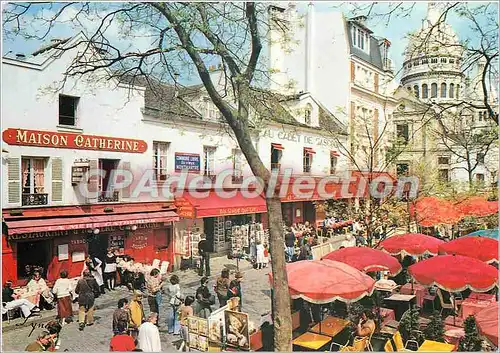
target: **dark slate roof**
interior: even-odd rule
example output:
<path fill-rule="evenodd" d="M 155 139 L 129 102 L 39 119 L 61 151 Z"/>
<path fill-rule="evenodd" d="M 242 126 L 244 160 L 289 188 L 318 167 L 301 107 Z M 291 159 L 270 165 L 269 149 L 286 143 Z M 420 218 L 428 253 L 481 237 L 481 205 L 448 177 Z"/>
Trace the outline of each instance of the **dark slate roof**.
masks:
<path fill-rule="evenodd" d="M 370 49 L 369 53 L 366 52 L 353 46 L 352 41 L 352 36 L 351 27 L 352 23 L 356 24 L 357 26 L 365 28 L 365 26 L 360 24 L 355 21 L 348 21 L 348 32 L 347 30 L 350 52 L 351 54 L 357 57 L 362 60 L 363 60 L 380 69 L 380 70 L 384 70 L 383 65 L 379 44 L 378 40 L 369 35 L 370 41 Z"/>

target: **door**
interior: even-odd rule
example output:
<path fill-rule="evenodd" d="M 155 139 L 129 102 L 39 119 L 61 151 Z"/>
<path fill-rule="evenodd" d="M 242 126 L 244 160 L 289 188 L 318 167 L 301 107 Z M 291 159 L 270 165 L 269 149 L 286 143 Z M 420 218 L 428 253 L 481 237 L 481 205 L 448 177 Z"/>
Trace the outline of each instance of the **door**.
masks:
<path fill-rule="evenodd" d="M 17 269 L 18 279 L 27 279 L 32 273 L 34 269 L 39 268 L 43 269 L 41 273 L 42 277 L 46 277 L 49 264 L 52 258 L 52 240 L 42 240 L 40 241 L 19 242 L 16 244 L 17 248 Z"/>
<path fill-rule="evenodd" d="M 102 261 L 105 259 L 107 251 L 108 245 L 109 247 L 108 240 L 108 234 L 98 234 L 96 235 L 92 234 L 87 236 L 88 252 L 92 257 L 96 257 Z"/>
<path fill-rule="evenodd" d="M 210 217 L 208 218 L 203 218 L 204 226 L 204 233 L 206 237 L 206 239 L 209 245 L 210 252 L 214 252 L 214 218 Z"/>

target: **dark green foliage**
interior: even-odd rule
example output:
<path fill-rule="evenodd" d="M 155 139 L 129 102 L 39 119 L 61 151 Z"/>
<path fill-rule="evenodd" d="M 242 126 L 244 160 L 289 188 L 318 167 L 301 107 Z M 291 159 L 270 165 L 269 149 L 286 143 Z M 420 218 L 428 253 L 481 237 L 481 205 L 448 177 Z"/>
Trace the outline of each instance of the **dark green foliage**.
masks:
<path fill-rule="evenodd" d="M 416 337 L 415 331 L 419 330 L 419 320 L 420 314 L 419 310 L 417 306 L 413 306 L 412 309 L 406 312 L 401 319 L 399 329 L 402 336 L 405 341 L 410 339 L 415 340 L 419 340 L 420 337 Z"/>
<path fill-rule="evenodd" d="M 434 311 L 433 315 L 430 317 L 430 321 L 424 331 L 425 340 L 426 339 L 440 342 L 444 342 L 444 324 L 441 316 L 438 311 Z"/>
<path fill-rule="evenodd" d="M 461 339 L 459 343 L 459 347 L 458 351 L 472 352 L 481 351 L 481 345 L 482 341 L 480 337 L 474 316 L 470 315 L 464 322 L 464 326 L 465 336 Z"/>

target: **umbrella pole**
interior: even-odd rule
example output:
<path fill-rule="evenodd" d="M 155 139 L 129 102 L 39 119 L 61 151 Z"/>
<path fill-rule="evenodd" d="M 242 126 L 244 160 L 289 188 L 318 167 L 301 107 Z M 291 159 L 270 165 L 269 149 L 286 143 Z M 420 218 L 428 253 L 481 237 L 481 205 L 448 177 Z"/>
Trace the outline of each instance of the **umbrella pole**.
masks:
<path fill-rule="evenodd" d="M 456 321 L 455 323 L 456 317 L 456 311 L 455 302 L 454 293 L 450 293 L 451 295 L 453 306 L 453 322 L 455 327 Z"/>

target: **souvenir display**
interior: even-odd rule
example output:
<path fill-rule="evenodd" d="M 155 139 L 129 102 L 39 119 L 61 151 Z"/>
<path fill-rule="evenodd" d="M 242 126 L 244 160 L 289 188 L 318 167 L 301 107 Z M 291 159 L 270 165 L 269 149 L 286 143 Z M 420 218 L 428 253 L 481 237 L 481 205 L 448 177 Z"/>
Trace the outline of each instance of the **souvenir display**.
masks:
<path fill-rule="evenodd" d="M 208 335 L 208 321 L 207 319 L 199 318 L 198 321 L 198 333 L 199 335 L 207 337 Z"/>
<path fill-rule="evenodd" d="M 226 342 L 227 346 L 235 348 L 239 350 L 250 350 L 249 331 L 249 323 L 248 314 L 239 312 L 231 311 L 227 310 L 225 313 L 226 337 Z"/>

